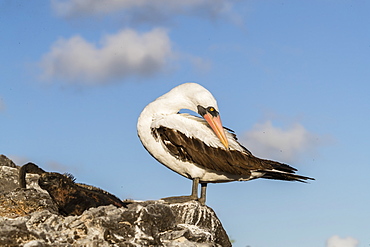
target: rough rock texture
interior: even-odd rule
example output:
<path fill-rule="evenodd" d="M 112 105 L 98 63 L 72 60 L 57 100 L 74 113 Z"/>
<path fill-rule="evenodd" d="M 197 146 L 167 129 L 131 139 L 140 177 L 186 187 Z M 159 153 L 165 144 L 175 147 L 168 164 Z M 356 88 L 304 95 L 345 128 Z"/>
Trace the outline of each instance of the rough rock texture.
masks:
<path fill-rule="evenodd" d="M 32 174 L 26 174 L 27 188 L 18 188 L 18 167 L 4 156 L 0 156 L 0 246 L 17 246 L 34 247 L 57 246 L 183 246 L 231 246 L 229 239 L 219 220 L 212 209 L 195 201 L 175 204 L 166 204 L 162 201 L 156 201 L 134 202 L 126 207 L 118 207 L 111 205 L 88 209 L 78 216 L 63 216 L 58 213 L 58 208 L 47 192 L 38 187 L 38 175 Z"/>

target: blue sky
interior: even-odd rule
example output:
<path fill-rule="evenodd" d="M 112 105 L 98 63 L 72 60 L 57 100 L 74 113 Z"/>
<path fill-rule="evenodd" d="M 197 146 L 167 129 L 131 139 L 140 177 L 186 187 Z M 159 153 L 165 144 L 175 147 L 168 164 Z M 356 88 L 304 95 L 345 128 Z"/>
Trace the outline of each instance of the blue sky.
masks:
<path fill-rule="evenodd" d="M 240 141 L 257 156 L 286 162 L 297 168 L 299 174 L 313 177 L 317 180 L 307 184 L 261 180 L 208 185 L 207 204 L 215 210 L 231 238 L 235 240 L 234 246 L 269 247 L 308 247 L 317 246 L 362 247 L 370 245 L 369 182 L 370 164 L 368 160 L 370 114 L 370 17 L 368 13 L 370 5 L 367 1 L 239 1 L 209 0 L 179 1 L 161 0 L 155 1 L 107 0 L 96 3 L 91 0 L 37 1 L 2 0 L 0 4 L 0 152 L 11 158 L 19 165 L 31 160 L 46 170 L 73 173 L 79 182 L 98 186 L 122 198 L 145 200 L 190 193 L 191 182 L 157 163 L 143 148 L 136 134 L 136 121 L 142 109 L 151 101 L 183 82 L 198 82 L 211 91 L 217 99 L 224 125 L 236 131 Z"/>

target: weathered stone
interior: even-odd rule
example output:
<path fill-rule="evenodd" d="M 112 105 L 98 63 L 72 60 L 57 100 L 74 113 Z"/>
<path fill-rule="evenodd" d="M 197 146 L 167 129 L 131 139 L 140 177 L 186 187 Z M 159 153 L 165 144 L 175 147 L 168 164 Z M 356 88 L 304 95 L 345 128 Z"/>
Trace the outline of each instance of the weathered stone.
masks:
<path fill-rule="evenodd" d="M 22 189 L 20 188 L 9 192 L 0 193 L 0 216 L 11 218 L 15 218 L 20 216 L 24 216 L 28 215 L 33 212 L 43 210 L 49 210 L 50 212 L 57 213 L 58 209 L 56 205 L 49 195 L 45 193 L 41 193 L 34 188 L 28 189 Z"/>
<path fill-rule="evenodd" d="M 0 165 L 2 166 L 6 166 L 16 168 L 16 167 L 15 163 L 4 155 L 0 155 Z"/>
<path fill-rule="evenodd" d="M 14 167 L 6 165 L 9 163 L 10 162 L 5 162 L 5 166 L 3 162 L 2 164 L 0 159 L 0 193 L 3 192 L 7 192 L 11 191 L 20 187 L 19 185 L 18 178 L 19 167 L 18 166 Z M 39 175 L 35 174 L 27 174 L 26 177 L 27 188 L 34 188 L 45 193 L 47 192 L 43 190 L 38 186 L 38 183 Z"/>
<path fill-rule="evenodd" d="M 20 246 L 22 243 L 26 243 L 32 240 L 34 240 L 38 238 L 39 237 L 32 232 L 27 229 L 26 222 L 28 218 L 26 217 L 19 217 L 15 219 L 8 219 L 4 217 L 0 217 L 0 246 L 4 246 L 11 247 Z"/>
<path fill-rule="evenodd" d="M 165 246 L 170 247 L 175 246 L 179 247 L 188 246 L 231 246 L 229 239 L 214 211 L 210 208 L 194 201 L 184 203 L 170 204 L 159 201 L 134 202 L 125 207 L 117 207 L 113 205 L 93 207 L 76 216 L 64 216 L 60 214 L 55 203 L 46 191 L 39 188 L 37 183 L 38 175 L 32 177 L 27 174 L 27 189 L 17 188 L 9 191 L 9 186 L 5 188 L 0 186 L 0 235 L 0 246 L 17 246 L 32 247 L 65 246 L 116 246 L 120 247 L 137 246 Z M 14 185 L 18 185 L 16 177 L 19 169 L 6 166 L 5 173 L 0 174 L 0 185 L 8 182 Z M 0 162 L 0 169 L 5 167 Z"/>
<path fill-rule="evenodd" d="M 0 172 L 1 176 L 0 183 L 0 192 L 6 192 L 11 191 L 19 187 L 18 184 L 18 177 L 17 173 L 18 169 L 7 166 L 1 166 L 1 162 L 0 165 Z"/>

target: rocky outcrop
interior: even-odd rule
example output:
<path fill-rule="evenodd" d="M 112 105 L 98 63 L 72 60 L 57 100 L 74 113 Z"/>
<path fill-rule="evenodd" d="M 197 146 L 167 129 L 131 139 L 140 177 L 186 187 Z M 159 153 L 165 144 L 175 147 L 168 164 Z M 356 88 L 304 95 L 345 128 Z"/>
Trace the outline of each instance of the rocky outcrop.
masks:
<path fill-rule="evenodd" d="M 18 179 L 19 167 L 4 156 L 0 156 L 0 246 L 23 246 L 27 247 L 46 246 L 231 246 L 229 239 L 214 211 L 210 208 L 195 201 L 184 203 L 167 204 L 160 200 L 156 201 L 133 202 L 124 207 L 117 207 L 112 205 L 89 208 L 80 215 L 72 216 L 64 216 L 59 213 L 58 206 L 47 193 L 38 186 L 39 175 L 33 174 L 26 174 L 26 180 L 27 188 L 19 188 Z"/>

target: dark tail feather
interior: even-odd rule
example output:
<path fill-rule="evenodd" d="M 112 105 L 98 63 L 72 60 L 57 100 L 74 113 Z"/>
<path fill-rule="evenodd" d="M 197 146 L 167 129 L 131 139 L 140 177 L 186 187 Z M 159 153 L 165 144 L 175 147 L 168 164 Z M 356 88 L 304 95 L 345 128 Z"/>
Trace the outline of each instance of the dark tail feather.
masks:
<path fill-rule="evenodd" d="M 262 161 L 273 169 L 262 169 L 258 171 L 263 173 L 265 174 L 261 178 L 280 180 L 293 181 L 297 181 L 306 183 L 306 180 L 315 180 L 312 178 L 295 174 L 297 170 L 289 165 L 282 163 L 270 160 L 264 160 Z"/>
<path fill-rule="evenodd" d="M 296 170 L 297 172 L 297 169 L 286 164 L 275 161 L 269 160 L 263 160 L 264 162 L 273 167 L 273 169 L 283 172 L 291 173 L 295 173 Z"/>
<path fill-rule="evenodd" d="M 262 178 L 269 179 L 280 180 L 293 181 L 297 181 L 305 183 L 307 183 L 306 180 L 316 180 L 313 178 L 307 177 L 291 173 L 282 172 L 269 170 L 268 171 L 264 170 L 263 170 L 259 172 L 261 172 L 265 173 L 262 177 Z"/>

